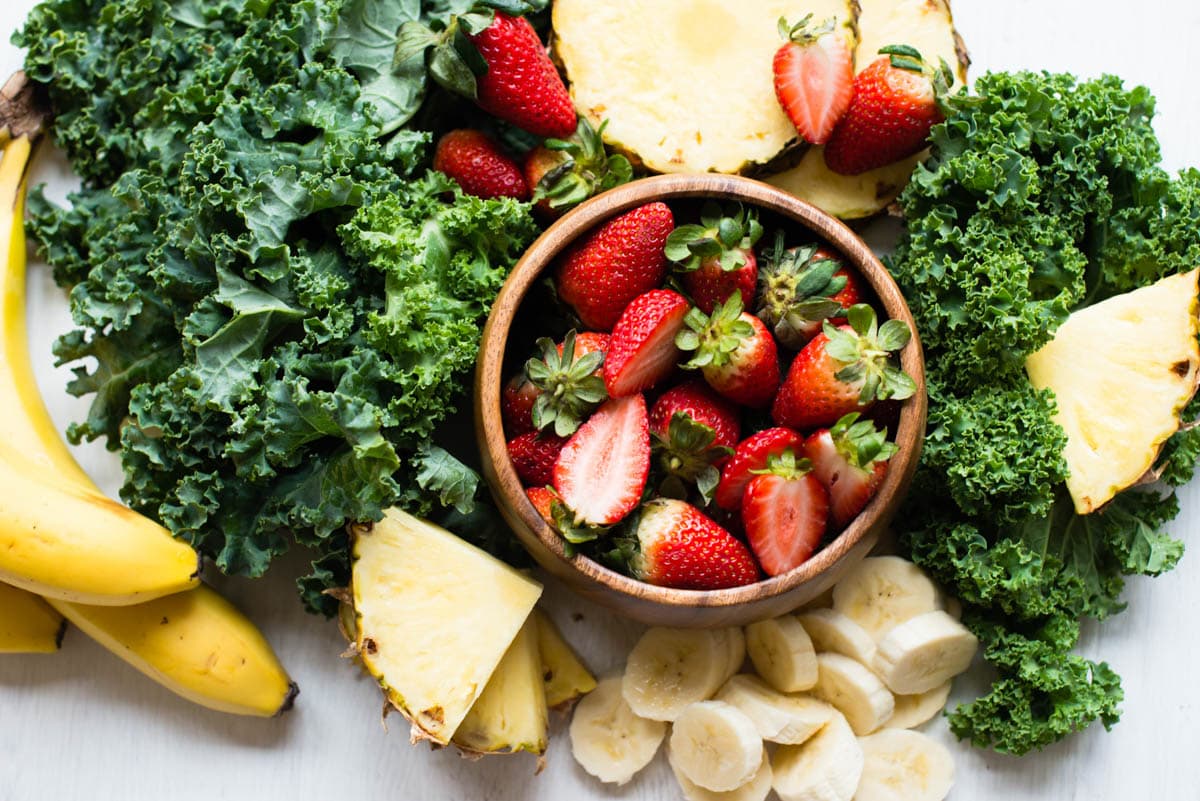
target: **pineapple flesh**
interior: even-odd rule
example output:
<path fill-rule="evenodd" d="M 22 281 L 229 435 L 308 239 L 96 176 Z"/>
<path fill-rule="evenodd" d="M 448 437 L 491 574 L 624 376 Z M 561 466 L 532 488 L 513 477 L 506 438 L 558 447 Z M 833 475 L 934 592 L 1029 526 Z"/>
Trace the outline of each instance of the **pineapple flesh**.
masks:
<path fill-rule="evenodd" d="M 1198 270 L 1194 270 L 1106 300 L 1073 313 L 1057 330 L 1053 339 L 1026 360 L 1026 371 L 1033 386 L 1053 390 L 1057 403 L 1056 422 L 1067 432 L 1064 455 L 1069 471 L 1067 486 L 1079 515 L 1096 511 L 1123 489 L 1139 482 L 1151 469 L 1164 442 L 1180 428 L 1180 413 L 1195 393 L 1200 369 L 1200 349 L 1197 344 Z"/>
<path fill-rule="evenodd" d="M 604 141 L 657 172 L 738 172 L 772 160 L 797 141 L 797 132 L 780 107 L 774 91 L 772 59 L 782 42 L 776 26 L 782 16 L 793 24 L 811 12 L 815 21 L 835 18 L 837 30 L 854 47 L 856 0 L 557 0 L 553 5 L 554 53 L 564 67 L 576 109 L 596 126 L 607 119 Z"/>
<path fill-rule="evenodd" d="M 594 689 L 597 683 L 595 678 L 582 662 L 551 620 L 542 612 L 535 610 L 534 617 L 538 630 L 538 639 L 545 699 L 548 706 L 555 709 L 566 708 L 580 697 Z"/>
<path fill-rule="evenodd" d="M 392 508 L 379 523 L 356 530 L 353 551 L 352 582 L 356 650 L 365 668 L 380 684 L 389 702 L 412 723 L 412 738 L 446 745 L 482 692 L 541 595 L 542 586 L 444 529 Z"/>

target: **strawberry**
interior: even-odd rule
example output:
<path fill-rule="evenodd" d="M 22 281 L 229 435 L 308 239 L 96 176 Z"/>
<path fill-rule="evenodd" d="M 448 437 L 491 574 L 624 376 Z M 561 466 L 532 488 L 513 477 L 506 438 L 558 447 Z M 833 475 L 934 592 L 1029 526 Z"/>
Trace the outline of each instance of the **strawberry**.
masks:
<path fill-rule="evenodd" d="M 575 334 L 575 342 L 573 350 L 575 360 L 579 359 L 587 354 L 597 352 L 605 356 L 608 349 L 610 338 L 609 334 L 599 332 L 585 331 Z M 556 349 L 560 358 L 562 357 L 566 343 L 566 337 L 564 341 L 557 344 Z M 601 375 L 602 368 L 597 368 L 596 375 Z"/>
<path fill-rule="evenodd" d="M 895 398 L 900 400 L 910 397 L 916 390 L 914 380 L 892 363 L 890 354 L 903 348 L 911 338 L 911 331 L 906 323 L 892 319 L 879 326 L 873 308 L 859 303 L 847 311 L 848 324 L 837 328 L 826 321 L 823 330 L 798 353 L 776 398 L 771 413 L 774 420 L 780 425 L 801 429 L 832 425 L 845 414 L 868 409 L 877 399 Z"/>
<path fill-rule="evenodd" d="M 853 58 L 845 37 L 834 31 L 835 19 L 827 20 L 819 26 L 812 25 L 810 14 L 790 28 L 783 17 L 779 21 L 779 32 L 785 43 L 777 50 L 773 60 L 774 83 L 777 99 L 802 138 L 810 144 L 824 144 L 850 106 L 854 88 Z"/>
<path fill-rule="evenodd" d="M 855 175 L 902 160 L 919 152 L 925 147 L 931 128 L 945 119 L 939 103 L 951 84 L 949 69 L 944 62 L 936 69 L 931 68 L 914 48 L 901 45 L 881 48 L 882 55 L 854 78 L 854 95 L 849 108 L 829 138 L 824 153 L 826 165 L 834 172 L 846 175 Z"/>
<path fill-rule="evenodd" d="M 632 178 L 632 166 L 624 155 L 608 155 L 602 141 L 604 122 L 597 131 L 584 117 L 580 117 L 575 134 L 568 139 L 549 139 L 529 151 L 524 162 L 523 170 L 526 181 L 532 192 L 536 210 L 543 219 L 553 220 L 572 207 L 598 193 L 627 182 Z"/>
<path fill-rule="evenodd" d="M 661 285 L 666 275 L 667 262 L 663 247 L 675 224 L 670 208 L 661 202 L 653 202 L 636 208 L 604 223 L 568 251 L 558 268 L 556 282 L 559 298 L 574 308 L 586 328 L 603 331 L 610 331 L 628 304 L 639 295 Z"/>
<path fill-rule="evenodd" d="M 886 441 L 886 433 L 867 420 L 860 421 L 858 413 L 851 413 L 839 419 L 831 429 L 819 429 L 806 439 L 803 449 L 805 457 L 811 461 L 813 474 L 829 492 L 831 503 L 831 519 L 835 529 L 842 529 L 858 515 L 877 491 L 886 476 L 890 459 L 897 451 L 896 444 Z"/>
<path fill-rule="evenodd" d="M 744 308 L 752 305 L 757 284 L 758 268 L 754 247 L 763 232 L 754 212 L 744 212 L 740 207 L 723 216 L 717 203 L 709 203 L 701 212 L 701 224 L 685 225 L 675 229 L 667 239 L 665 250 L 667 257 L 680 267 L 684 286 L 696 305 L 706 314 L 711 314 L 716 305 L 726 300 L 734 293 L 740 293 Z"/>
<path fill-rule="evenodd" d="M 643 507 L 636 528 L 637 549 L 628 562 L 634 577 L 651 584 L 681 589 L 714 590 L 751 584 L 759 579 L 759 571 L 748 549 L 731 534 L 692 505 L 680 500 L 661 498 L 647 502 Z"/>
<path fill-rule="evenodd" d="M 508 455 L 521 481 L 528 486 L 544 486 L 552 482 L 556 461 L 568 440 L 553 434 L 541 434 L 537 432 L 529 432 L 516 437 L 507 443 Z"/>
<path fill-rule="evenodd" d="M 571 330 L 561 343 L 556 344 L 549 338 L 538 339 L 537 345 L 542 353 L 542 358 L 533 358 L 526 362 L 524 371 L 537 392 L 530 411 L 531 425 L 538 430 L 553 427 L 554 433 L 564 438 L 573 434 L 585 418 L 608 397 L 600 374 L 608 336 L 591 332 L 579 334 Z M 570 345 L 570 355 L 564 355 Z"/>
<path fill-rule="evenodd" d="M 819 544 L 828 525 L 829 497 L 827 490 L 812 472 L 812 464 L 806 459 L 797 459 L 790 449 L 777 457 L 773 457 L 765 471 L 756 471 L 744 490 L 741 515 L 747 539 L 764 572 L 771 577 L 791 570 L 808 560 Z"/>
<path fill-rule="evenodd" d="M 740 509 L 745 488 L 753 477 L 753 471 L 766 468 L 771 457 L 780 455 L 789 450 L 799 453 L 804 441 L 803 435 L 786 428 L 778 427 L 761 431 L 744 440 L 736 446 L 733 454 L 724 465 L 715 495 L 716 504 L 724 510 L 735 512 Z"/>
<path fill-rule="evenodd" d="M 445 134 L 439 141 L 434 155 L 433 168 L 455 180 L 466 194 L 482 198 L 508 197 L 523 201 L 530 199 L 530 191 L 519 167 L 500 147 L 498 143 L 481 131 L 470 129 L 456 129 Z"/>
<path fill-rule="evenodd" d="M 555 525 L 552 510 L 557 497 L 553 491 L 547 487 L 543 486 L 535 486 L 527 489 L 526 494 L 535 509 L 546 522 L 553 527 Z"/>
<path fill-rule="evenodd" d="M 842 307 L 836 299 L 848 284 L 848 279 L 837 276 L 840 264 L 827 250 L 811 245 L 789 248 L 784 247 L 784 234 L 779 232 L 773 249 L 767 254 L 760 276 L 760 298 L 756 314 L 773 332 L 782 345 L 797 350 L 819 332 L 823 321 L 838 313 Z"/>
<path fill-rule="evenodd" d="M 705 504 L 709 502 L 720 478 L 719 468 L 732 452 L 740 434 L 740 425 L 737 408 L 727 400 L 717 395 L 703 381 L 692 381 L 667 390 L 652 406 L 649 420 L 654 454 L 660 469 L 667 477 L 660 491 L 672 497 L 679 497 L 687 493 L 686 485 L 694 482 Z"/>
<path fill-rule="evenodd" d="M 687 326 L 676 339 L 676 343 L 683 351 L 693 351 L 694 355 L 683 367 L 690 369 L 699 369 L 710 386 L 723 396 L 743 405 L 758 408 L 768 405 L 778 389 L 780 373 L 775 340 L 759 319 L 743 311 L 741 295 L 735 293 L 716 307 L 710 317 L 697 308 L 690 309 L 685 320 Z"/>
<path fill-rule="evenodd" d="M 705 384 L 699 381 L 690 381 L 672 388 L 661 395 L 650 410 L 649 425 L 652 432 L 664 437 L 668 434 L 669 425 L 676 414 L 683 414 L 696 423 L 706 426 L 714 433 L 713 445 L 732 449 L 738 442 L 740 435 L 740 424 L 737 408 L 727 400 L 717 395 Z"/>
<path fill-rule="evenodd" d="M 535 430 L 532 418 L 532 409 L 540 391 L 528 378 L 526 372 L 522 370 L 512 376 L 503 388 L 501 396 L 501 413 L 505 431 L 512 437 Z"/>
<path fill-rule="evenodd" d="M 684 325 L 684 318 L 691 307 L 686 298 L 673 290 L 655 289 L 640 295 L 629 304 L 613 328 L 608 353 L 603 368 L 604 383 L 611 397 L 620 397 L 635 394 L 649 388 L 672 372 L 679 361 L 680 351 L 675 344 L 675 338 Z"/>
<path fill-rule="evenodd" d="M 640 394 L 608 400 L 578 429 L 565 446 L 553 470 L 553 485 L 564 506 L 555 515 L 556 526 L 569 542 L 576 543 L 594 539 L 603 529 L 620 521 L 636 508 L 643 494 L 649 471 L 651 453 L 647 411 L 644 398 Z"/>

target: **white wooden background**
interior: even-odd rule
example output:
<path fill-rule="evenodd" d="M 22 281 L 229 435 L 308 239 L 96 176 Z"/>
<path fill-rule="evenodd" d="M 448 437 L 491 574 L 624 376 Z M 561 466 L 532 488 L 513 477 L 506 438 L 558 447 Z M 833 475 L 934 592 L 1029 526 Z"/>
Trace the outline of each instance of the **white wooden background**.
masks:
<path fill-rule="evenodd" d="M 0 801 L 41 801 L 45 799 L 307 799 L 332 797 L 483 801 L 519 799 L 679 799 L 662 754 L 650 768 L 624 788 L 603 787 L 574 766 L 562 720 L 555 723 L 546 772 L 535 778 L 532 758 L 494 758 L 471 764 L 452 752 L 410 747 L 400 719 L 386 732 L 380 723 L 380 697 L 371 682 L 338 656 L 344 648 L 334 626 L 302 613 L 290 584 L 303 562 L 283 560 L 264 581 L 222 582 L 222 588 L 263 627 L 302 689 L 296 709 L 280 720 L 241 719 L 201 710 L 165 692 L 74 631 L 59 655 L 0 657 Z M 1054 799 L 1189 801 L 1200 798 L 1200 728 L 1196 723 L 1200 694 L 1194 665 L 1200 660 L 1200 553 L 1190 553 L 1175 572 L 1156 580 L 1135 580 L 1128 589 L 1129 610 L 1102 626 L 1086 629 L 1082 650 L 1108 659 L 1125 678 L 1125 715 L 1112 734 L 1096 728 L 1036 755 L 1016 760 L 957 745 L 940 720 L 929 729 L 955 749 L 959 778 L 951 798 L 963 801 Z M 1159 100 L 1158 128 L 1168 168 L 1200 165 L 1200 108 L 1193 76 L 1200 74 L 1200 3 L 1190 0 L 955 0 L 956 20 L 976 63 L 973 70 L 1034 68 L 1093 76 L 1108 71 L 1151 87 Z M 41 265 L 32 265 L 30 322 L 39 382 L 60 425 L 82 416 L 85 406 L 62 391 L 69 373 L 51 368 L 50 342 L 70 325 L 64 298 Z M 640 629 L 549 585 L 547 606 L 594 669 L 616 670 Z M 115 461 L 98 446 L 78 449 L 79 460 L 113 493 L 120 478 Z M 1200 520 L 1200 482 L 1182 491 L 1184 512 L 1174 525 L 1175 534 L 1190 540 Z M 60 196 L 71 183 L 62 159 L 45 153 L 34 174 Z M 15 30 L 35 0 L 0 0 L 0 32 Z M 5 41 L 0 47 L 0 78 L 20 65 L 20 54 Z M 956 685 L 956 696 L 969 698 L 968 679 Z"/>

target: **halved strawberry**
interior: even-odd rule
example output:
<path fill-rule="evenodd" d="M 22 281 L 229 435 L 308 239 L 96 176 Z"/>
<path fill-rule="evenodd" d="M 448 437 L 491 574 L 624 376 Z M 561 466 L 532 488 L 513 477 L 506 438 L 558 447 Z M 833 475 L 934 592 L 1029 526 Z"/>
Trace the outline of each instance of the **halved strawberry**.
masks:
<path fill-rule="evenodd" d="M 786 428 L 779 427 L 763 430 L 744 440 L 736 446 L 734 453 L 724 465 L 715 496 L 716 504 L 727 511 L 739 511 L 745 488 L 753 476 L 753 471 L 765 468 L 771 457 L 776 457 L 789 450 L 798 454 L 805 440 L 801 434 Z"/>
<path fill-rule="evenodd" d="M 636 526 L 637 549 L 629 561 L 631 572 L 638 579 L 656 585 L 681 589 L 714 590 L 751 584 L 759 579 L 759 571 L 747 547 L 690 503 L 674 499 L 658 498 L 644 504 Z"/>
<path fill-rule="evenodd" d="M 694 352 L 692 358 L 682 366 L 689 369 L 699 369 L 710 386 L 720 394 L 738 403 L 754 408 L 760 408 L 769 405 L 779 386 L 780 371 L 775 340 L 759 319 L 743 311 L 742 298 L 738 293 L 716 307 L 710 317 L 697 308 L 688 311 L 685 321 L 687 326 L 675 340 L 681 350 Z"/>
<path fill-rule="evenodd" d="M 530 417 L 532 426 L 539 430 L 551 428 L 560 437 L 570 436 L 587 416 L 608 397 L 600 373 L 605 354 L 606 335 L 587 332 L 578 334 L 572 329 L 558 345 L 548 338 L 539 339 L 537 343 L 543 358 L 531 358 L 523 369 L 538 393 L 531 408 Z"/>
<path fill-rule="evenodd" d="M 777 50 L 773 60 L 774 83 L 777 97 L 785 112 L 805 141 L 811 144 L 824 144 L 851 104 L 854 84 L 853 58 L 845 37 L 834 31 L 835 19 L 830 19 L 818 26 L 813 23 L 810 13 L 794 26 L 789 26 L 784 18 L 779 19 L 779 32 L 785 43 Z"/>
<path fill-rule="evenodd" d="M 546 486 L 535 486 L 527 489 L 526 494 L 532 504 L 541 517 L 552 527 L 555 525 L 552 511 L 553 505 L 557 498 L 554 492 Z"/>
<path fill-rule="evenodd" d="M 795 568 L 809 559 L 821 541 L 827 526 L 829 506 L 829 497 L 826 489 L 812 472 L 812 464 L 806 459 L 797 460 L 790 449 L 773 458 L 765 471 L 756 471 L 744 492 L 741 515 L 748 541 L 764 572 L 770 576 L 779 575 Z"/>
<path fill-rule="evenodd" d="M 740 425 L 737 408 L 727 400 L 717 395 L 703 381 L 691 381 L 668 390 L 655 403 L 650 412 L 650 427 L 652 435 L 652 447 L 656 462 L 666 478 L 660 491 L 672 497 L 684 497 L 688 484 L 695 484 L 703 503 L 709 502 L 720 478 L 719 468 L 730 454 L 740 435 Z"/>
<path fill-rule="evenodd" d="M 514 438 L 507 443 L 508 454 L 519 477 L 526 486 L 544 486 L 552 482 L 556 461 L 568 440 L 550 433 L 528 432 Z"/>
<path fill-rule="evenodd" d="M 758 268 L 754 247 L 762 233 L 762 227 L 753 211 L 748 212 L 740 207 L 729 210 L 723 216 L 719 204 L 707 203 L 701 213 L 701 224 L 684 225 L 675 229 L 668 238 L 665 248 L 666 256 L 680 266 L 684 286 L 698 308 L 710 315 L 717 304 L 723 302 L 736 292 L 741 294 L 744 308 L 752 305 L 757 284 Z"/>
<path fill-rule="evenodd" d="M 828 490 L 831 501 L 831 520 L 836 529 L 844 528 L 859 514 L 876 492 L 886 476 L 890 459 L 897 451 L 897 445 L 886 440 L 886 432 L 877 428 L 871 420 L 859 420 L 859 413 L 852 413 L 842 417 L 831 429 L 820 429 L 809 436 L 804 443 L 804 455 L 811 461 L 813 473 Z"/>
<path fill-rule="evenodd" d="M 604 383 L 611 397 L 621 397 L 638 393 L 649 388 L 672 372 L 680 361 L 681 352 L 674 342 L 682 327 L 691 305 L 684 296 L 671 290 L 657 289 L 642 294 L 629 303 L 614 326 L 603 368 Z"/>
<path fill-rule="evenodd" d="M 637 394 L 608 400 L 574 434 L 563 449 L 553 469 L 553 485 L 564 507 L 555 517 L 556 525 L 569 542 L 582 542 L 596 538 L 603 529 L 620 521 L 636 508 L 644 491 L 650 464 L 650 442 L 647 411 L 644 398 Z"/>
<path fill-rule="evenodd" d="M 511 438 L 535 430 L 532 418 L 532 409 L 540 391 L 528 378 L 523 369 L 513 375 L 503 387 L 501 397 L 501 414 L 506 434 Z"/>
<path fill-rule="evenodd" d="M 798 350 L 821 330 L 822 322 L 842 310 L 836 296 L 847 286 L 847 280 L 838 274 L 841 263 L 825 249 L 812 245 L 788 248 L 784 244 L 784 234 L 780 231 L 773 247 L 767 254 L 760 275 L 760 289 L 757 315 L 785 347 Z"/>

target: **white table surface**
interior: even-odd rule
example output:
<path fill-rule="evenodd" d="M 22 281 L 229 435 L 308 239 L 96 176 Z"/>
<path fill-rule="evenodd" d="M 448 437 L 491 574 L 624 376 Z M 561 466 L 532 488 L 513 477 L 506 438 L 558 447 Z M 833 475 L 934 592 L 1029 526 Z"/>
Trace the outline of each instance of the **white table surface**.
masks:
<path fill-rule="evenodd" d="M 519 799 L 680 799 L 662 755 L 629 785 L 613 789 L 589 778 L 571 760 L 563 719 L 555 720 L 546 771 L 535 778 L 532 757 L 497 757 L 471 763 L 450 752 L 409 746 L 404 722 L 393 716 L 389 732 L 380 723 L 381 698 L 373 683 L 339 655 L 344 647 L 334 626 L 302 613 L 290 583 L 304 565 L 298 556 L 281 561 L 263 581 L 219 581 L 220 586 L 263 628 L 302 689 L 296 708 L 280 720 L 242 719 L 200 709 L 167 693 L 73 630 L 58 655 L 0 657 L 0 801 L 41 801 L 45 799 L 266 799 L 367 798 L 484 801 Z M 1131 608 L 1102 626 L 1086 628 L 1082 651 L 1106 658 L 1125 679 L 1124 719 L 1111 734 L 1098 726 L 1038 754 L 1015 760 L 956 744 L 940 720 L 927 728 L 954 749 L 959 772 L 952 799 L 1182 801 L 1200 798 L 1198 643 L 1195 609 L 1200 602 L 1200 554 L 1192 553 L 1172 573 L 1157 580 L 1132 580 L 1126 594 Z M 1108 71 L 1153 88 L 1159 102 L 1158 128 L 1168 169 L 1200 164 L 1200 104 L 1192 78 L 1200 71 L 1200 4 L 1192 0 L 955 0 L 956 20 L 976 63 L 973 70 L 1035 68 L 1093 76 Z M 60 426 L 83 416 L 87 404 L 64 394 L 68 370 L 51 368 L 50 341 L 71 326 L 65 303 L 42 264 L 33 264 L 30 277 L 30 325 L 39 383 Z M 592 667 L 600 673 L 618 668 L 640 628 L 584 603 L 551 582 L 546 605 Z M 120 470 L 112 456 L 97 445 L 77 449 L 78 458 L 106 490 L 116 493 Z M 1200 521 L 1200 482 L 1182 490 L 1183 515 L 1173 524 L 1173 533 L 1188 540 Z M 61 157 L 44 152 L 34 176 L 50 183 L 52 197 L 66 190 L 71 178 Z M 35 0 L 0 0 L 0 30 L 12 31 Z M 0 45 L 0 77 L 18 67 L 22 56 L 7 41 Z M 974 673 L 957 683 L 955 697 L 968 698 Z"/>

